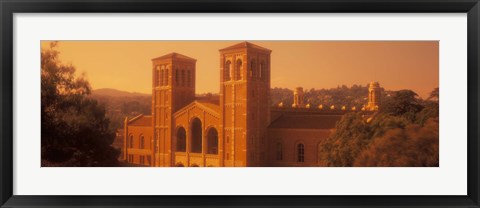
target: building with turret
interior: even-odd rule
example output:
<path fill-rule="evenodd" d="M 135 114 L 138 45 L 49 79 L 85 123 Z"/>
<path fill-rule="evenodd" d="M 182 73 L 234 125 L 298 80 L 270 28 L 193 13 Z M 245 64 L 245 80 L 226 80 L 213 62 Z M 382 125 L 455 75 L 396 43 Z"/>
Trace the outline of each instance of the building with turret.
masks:
<path fill-rule="evenodd" d="M 319 146 L 333 131 L 336 124 L 346 112 L 356 111 L 352 109 L 333 109 L 321 107 L 311 107 L 304 104 L 303 88 L 299 87 L 295 90 L 293 108 L 272 107 L 270 96 L 271 64 L 271 50 L 248 42 L 244 42 L 219 50 L 220 70 L 220 90 L 219 95 L 201 98 L 195 96 L 195 80 L 197 72 L 195 59 L 178 53 L 172 53 L 152 59 L 152 115 L 140 115 L 131 119 L 126 118 L 124 124 L 124 160 L 129 163 L 146 166 L 159 167 L 221 167 L 272 166 L 321 166 L 318 156 Z M 372 105 L 379 106 L 379 99 L 375 86 L 379 87 L 378 83 L 371 87 L 373 93 L 369 94 L 368 106 Z"/>

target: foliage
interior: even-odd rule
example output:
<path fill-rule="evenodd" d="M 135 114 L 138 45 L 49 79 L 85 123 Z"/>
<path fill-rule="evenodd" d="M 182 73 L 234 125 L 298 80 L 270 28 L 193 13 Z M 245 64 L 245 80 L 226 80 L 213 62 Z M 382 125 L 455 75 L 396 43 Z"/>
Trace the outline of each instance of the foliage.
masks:
<path fill-rule="evenodd" d="M 371 132 L 367 123 L 365 122 L 360 113 L 351 113 L 345 115 L 337 124 L 335 132 L 322 144 L 319 156 L 320 160 L 324 162 L 324 165 L 341 167 L 348 166 L 352 166 L 357 154 L 368 144 L 371 137 Z"/>
<path fill-rule="evenodd" d="M 418 99 L 415 93 L 409 90 L 402 90 L 393 93 L 382 105 L 379 111 L 371 115 L 359 113 L 352 113 L 344 115 L 337 124 L 335 132 L 320 145 L 319 156 L 320 162 L 327 166 L 427 166 L 439 166 L 438 141 L 439 141 L 438 128 L 438 100 L 433 99 L 425 101 Z"/>
<path fill-rule="evenodd" d="M 84 76 L 75 77 L 75 66 L 62 64 L 59 60 L 59 52 L 55 50 L 56 43 L 53 43 L 49 49 L 42 49 L 41 56 L 41 122 L 42 166 L 113 166 L 117 165 L 117 158 L 120 152 L 110 146 L 115 138 L 114 132 L 109 130 L 109 121 L 105 116 L 105 107 L 98 105 L 97 101 L 90 99 L 86 97 L 91 91 L 90 85 Z"/>
<path fill-rule="evenodd" d="M 439 166 L 439 143 L 438 120 L 430 118 L 426 123 L 424 127 L 416 124 L 411 124 L 403 128 L 396 128 L 388 130 L 383 136 L 375 138 L 369 146 L 368 148 L 361 152 L 355 161 L 354 166 L 369 166 L 382 167 L 380 166 L 411 167 Z"/>
<path fill-rule="evenodd" d="M 394 92 L 392 96 L 386 98 L 382 103 L 380 107 L 380 111 L 385 114 L 396 116 L 400 116 L 405 118 L 413 122 L 415 119 L 415 115 L 423 109 L 417 94 L 410 90 L 399 90 L 401 91 Z"/>
<path fill-rule="evenodd" d="M 110 121 L 110 126 L 109 126 L 112 131 L 123 128 L 125 116 L 131 118 L 140 115 L 140 114 L 149 115 L 151 114 L 151 106 L 152 100 L 151 96 L 140 96 L 136 95 L 128 96 L 119 96 L 99 95 L 95 94 L 95 92 L 89 97 L 96 100 L 101 104 L 105 105 L 106 109 L 106 116 Z"/>

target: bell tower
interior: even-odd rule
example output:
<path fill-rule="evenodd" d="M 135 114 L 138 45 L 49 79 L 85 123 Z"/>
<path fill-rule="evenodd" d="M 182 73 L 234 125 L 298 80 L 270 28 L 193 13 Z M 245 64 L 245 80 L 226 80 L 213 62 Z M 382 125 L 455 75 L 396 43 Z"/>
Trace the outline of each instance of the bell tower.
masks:
<path fill-rule="evenodd" d="M 172 116 L 176 111 L 194 101 L 195 97 L 195 82 L 196 60 L 192 58 L 176 53 L 171 53 L 166 55 L 152 59 L 152 115 L 154 131 L 153 151 L 154 153 L 154 166 L 173 166 L 173 144 L 172 140 L 173 130 L 172 128 L 173 122 Z"/>
<path fill-rule="evenodd" d="M 270 123 L 270 58 L 271 50 L 258 46 L 248 42 L 243 42 L 220 50 L 220 104 L 222 116 L 224 151 L 224 166 L 263 166 L 266 162 L 266 132 L 267 128 Z"/>

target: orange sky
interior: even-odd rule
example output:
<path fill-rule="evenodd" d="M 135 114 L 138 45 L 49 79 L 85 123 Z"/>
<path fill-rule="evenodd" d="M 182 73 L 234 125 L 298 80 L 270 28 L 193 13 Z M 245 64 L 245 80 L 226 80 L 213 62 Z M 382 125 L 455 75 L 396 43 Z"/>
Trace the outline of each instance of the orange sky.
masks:
<path fill-rule="evenodd" d="M 364 85 L 372 81 L 378 81 L 386 90 L 412 89 L 425 99 L 430 92 L 439 85 L 439 41 L 249 41 L 272 50 L 271 59 L 271 86 L 291 88 L 301 86 L 305 89 L 316 88 L 332 88 L 344 84 L 348 86 L 355 84 Z M 219 92 L 219 50 L 242 41 L 60 41 L 58 47 L 60 58 L 64 63 L 72 63 L 77 69 L 77 73 L 86 73 L 88 79 L 94 89 L 109 88 L 133 92 L 151 93 L 151 59 L 168 53 L 175 52 L 197 59 L 196 93 Z M 42 47 L 48 46 L 48 41 L 42 41 Z"/>

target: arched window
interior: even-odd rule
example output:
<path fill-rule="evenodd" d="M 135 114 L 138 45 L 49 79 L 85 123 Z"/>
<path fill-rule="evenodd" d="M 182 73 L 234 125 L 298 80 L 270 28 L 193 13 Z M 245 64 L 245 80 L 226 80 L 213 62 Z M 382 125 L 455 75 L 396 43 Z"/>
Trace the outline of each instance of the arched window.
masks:
<path fill-rule="evenodd" d="M 177 71 L 179 71 L 177 67 L 175 70 L 175 85 L 178 86 L 179 86 L 179 72 Z"/>
<path fill-rule="evenodd" d="M 191 71 L 189 70 L 187 70 L 187 86 L 190 87 L 192 86 L 191 81 Z"/>
<path fill-rule="evenodd" d="M 281 143 L 277 143 L 276 155 L 276 159 L 279 160 L 283 160 L 283 147 Z"/>
<path fill-rule="evenodd" d="M 191 128 L 191 142 L 190 149 L 191 147 L 191 152 L 196 153 L 202 153 L 202 125 L 200 119 L 196 118 L 195 117 L 192 121 Z"/>
<path fill-rule="evenodd" d="M 242 62 L 239 58 L 236 63 L 235 72 L 235 80 L 240 80 L 242 79 L 241 75 L 242 67 Z"/>
<path fill-rule="evenodd" d="M 297 162 L 304 162 L 304 144 L 301 143 L 297 145 Z"/>
<path fill-rule="evenodd" d="M 144 144 L 145 140 L 144 142 L 144 137 L 142 134 L 140 137 L 140 142 L 138 143 L 140 143 L 139 147 L 140 149 L 144 149 Z"/>
<path fill-rule="evenodd" d="M 218 134 L 216 129 L 214 128 L 210 128 L 207 134 L 207 153 L 210 154 L 218 154 Z"/>
<path fill-rule="evenodd" d="M 266 73 L 265 70 L 265 65 L 262 61 L 260 64 L 259 76 L 258 74 L 259 79 L 264 80 L 265 78 Z"/>
<path fill-rule="evenodd" d="M 181 71 L 181 86 L 185 86 L 185 71 L 183 68 Z"/>
<path fill-rule="evenodd" d="M 134 139 L 133 135 L 131 135 L 130 134 L 128 147 L 133 148 L 134 143 Z"/>
<path fill-rule="evenodd" d="M 168 68 L 166 69 L 165 70 L 164 85 L 168 85 L 169 83 L 169 73 Z"/>
<path fill-rule="evenodd" d="M 157 65 L 154 70 L 154 84 L 155 86 L 159 86 L 159 70 Z"/>
<path fill-rule="evenodd" d="M 160 81 L 159 85 L 162 86 L 164 85 L 163 78 L 164 80 L 164 69 L 162 68 L 159 79 Z"/>
<path fill-rule="evenodd" d="M 177 131 L 176 152 L 185 152 L 186 150 L 186 132 L 184 128 L 183 127 L 179 127 Z"/>
<path fill-rule="evenodd" d="M 256 71 L 257 71 L 256 67 L 256 63 L 255 59 L 252 59 L 251 61 L 249 73 L 249 76 L 253 78 L 251 79 L 255 79 L 257 75 Z"/>
<path fill-rule="evenodd" d="M 231 66 L 231 62 L 229 61 L 227 61 L 224 66 L 224 81 L 228 81 L 231 80 L 231 74 L 230 76 Z"/>

